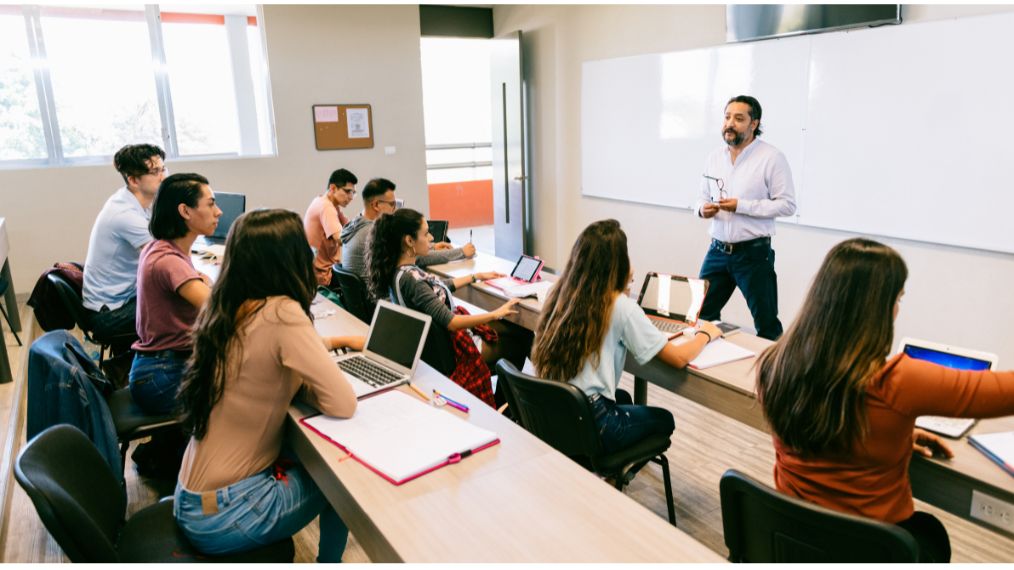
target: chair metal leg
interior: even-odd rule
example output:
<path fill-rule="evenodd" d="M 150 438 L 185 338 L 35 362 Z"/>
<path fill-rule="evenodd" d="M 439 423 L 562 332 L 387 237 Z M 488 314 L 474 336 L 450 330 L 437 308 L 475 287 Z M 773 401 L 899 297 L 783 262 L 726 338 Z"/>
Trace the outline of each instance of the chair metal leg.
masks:
<path fill-rule="evenodd" d="M 668 461 L 664 454 L 661 454 L 651 460 L 661 465 L 668 512 L 669 522 L 676 527 L 676 520 L 674 502 L 669 465 Z"/>
<path fill-rule="evenodd" d="M 14 327 L 8 314 L 4 309 L 2 305 L 0 305 L 0 312 L 3 316 L 11 330 L 12 334 L 14 335 L 19 347 L 23 346 L 22 342 Z"/>

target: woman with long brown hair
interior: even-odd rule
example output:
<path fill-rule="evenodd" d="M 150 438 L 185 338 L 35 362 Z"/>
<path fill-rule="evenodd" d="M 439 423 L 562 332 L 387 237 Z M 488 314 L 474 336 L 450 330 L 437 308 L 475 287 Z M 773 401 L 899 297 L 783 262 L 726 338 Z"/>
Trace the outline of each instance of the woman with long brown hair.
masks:
<path fill-rule="evenodd" d="M 174 512 L 177 523 L 194 546 L 208 554 L 224 554 L 244 551 L 290 537 L 320 515 L 319 562 L 340 562 L 349 531 L 304 468 L 283 451 L 284 423 L 290 403 L 299 390 L 304 399 L 329 416 L 352 417 L 357 402 L 353 389 L 327 352 L 340 347 L 363 348 L 364 337 L 319 337 L 313 326 L 310 306 L 317 286 L 311 251 L 298 214 L 284 210 L 254 210 L 238 218 L 228 235 L 221 273 L 193 332 L 193 354 L 179 394 L 184 427 L 191 435 L 176 486 Z"/>
<path fill-rule="evenodd" d="M 838 243 L 825 257 L 796 320 L 781 339 L 763 353 L 758 362 L 758 396 L 773 431 L 776 456 L 774 479 L 778 490 L 833 509 L 896 524 L 911 531 L 920 545 L 922 561 L 946 562 L 951 557 L 947 533 L 939 521 L 927 513 L 915 512 L 908 470 L 913 450 L 929 456 L 934 451 L 950 457 L 949 448 L 938 437 L 913 427 L 919 415 L 962 417 L 993 417 L 1014 413 L 1014 372 L 965 372 L 900 355 L 888 359 L 907 272 L 905 263 L 895 250 L 872 240 L 857 238 Z"/>
<path fill-rule="evenodd" d="M 700 321 L 698 332 L 691 341 L 680 345 L 669 344 L 666 336 L 653 325 L 635 301 L 625 294 L 632 277 L 626 237 L 618 222 L 610 219 L 593 223 L 582 232 L 574 245 L 563 273 L 548 294 L 537 329 L 531 358 L 540 377 L 569 382 L 582 390 L 591 402 L 606 452 L 620 450 L 652 434 L 670 435 L 675 429 L 673 415 L 666 409 L 632 404 L 629 394 L 617 388 L 628 350 L 641 365 L 657 356 L 668 365 L 682 369 L 712 340 L 720 336 L 720 330 L 710 322 Z"/>

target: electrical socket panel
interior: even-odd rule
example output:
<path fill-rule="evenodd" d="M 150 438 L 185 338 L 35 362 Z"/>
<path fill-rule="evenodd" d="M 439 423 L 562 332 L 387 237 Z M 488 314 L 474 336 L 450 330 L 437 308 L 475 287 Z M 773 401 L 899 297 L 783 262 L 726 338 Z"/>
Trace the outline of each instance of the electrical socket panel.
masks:
<path fill-rule="evenodd" d="M 1014 533 L 1014 505 L 976 490 L 972 490 L 971 517 L 1003 530 L 1009 533 Z"/>

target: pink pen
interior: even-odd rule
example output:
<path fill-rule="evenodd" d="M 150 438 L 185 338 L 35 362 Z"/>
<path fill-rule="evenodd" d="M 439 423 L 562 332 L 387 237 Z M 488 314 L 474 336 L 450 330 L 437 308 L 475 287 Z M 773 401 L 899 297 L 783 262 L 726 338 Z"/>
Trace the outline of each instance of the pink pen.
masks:
<path fill-rule="evenodd" d="M 438 398 L 442 398 L 447 404 L 465 413 L 469 413 L 469 408 L 465 405 L 455 401 L 451 399 L 446 396 L 441 394 L 435 389 L 433 391 L 434 396 Z"/>

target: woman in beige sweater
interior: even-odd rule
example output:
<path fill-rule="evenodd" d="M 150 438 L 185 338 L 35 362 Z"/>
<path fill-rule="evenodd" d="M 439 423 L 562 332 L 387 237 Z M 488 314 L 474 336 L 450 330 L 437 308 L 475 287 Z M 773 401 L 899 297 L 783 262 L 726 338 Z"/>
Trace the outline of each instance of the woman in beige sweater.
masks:
<path fill-rule="evenodd" d="M 222 270 L 205 309 L 199 316 L 194 334 L 194 353 L 180 391 L 185 429 L 191 434 L 176 488 L 174 514 L 180 527 L 196 548 L 210 555 L 240 552 L 290 537 L 320 514 L 319 562 L 340 562 L 349 531 L 306 472 L 282 451 L 284 421 L 292 398 L 302 389 L 304 398 L 329 416 L 352 417 L 357 405 L 353 389 L 328 355 L 328 350 L 346 346 L 362 349 L 363 337 L 320 337 L 314 329 L 309 308 L 316 289 L 311 253 L 298 215 L 284 210 L 256 210 L 238 218 L 228 237 Z"/>

